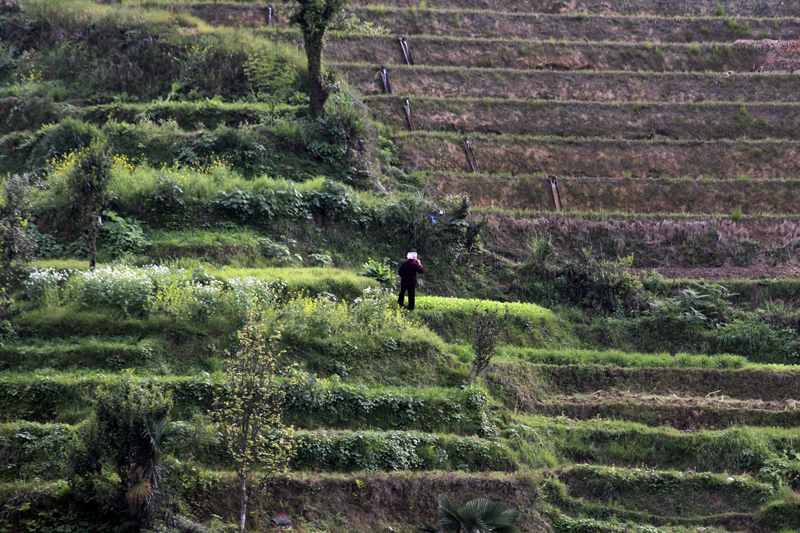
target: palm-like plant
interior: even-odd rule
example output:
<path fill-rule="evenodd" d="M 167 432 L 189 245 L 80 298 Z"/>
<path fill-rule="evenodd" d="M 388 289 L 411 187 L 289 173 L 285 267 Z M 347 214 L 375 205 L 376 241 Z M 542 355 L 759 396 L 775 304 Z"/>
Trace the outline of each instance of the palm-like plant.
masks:
<path fill-rule="evenodd" d="M 453 500 L 444 495 L 440 495 L 438 512 L 441 517 L 439 521 L 443 533 L 515 533 L 519 530 L 514 524 L 521 514 L 515 509 L 510 509 L 504 504 L 500 502 L 494 502 L 485 498 L 473 499 L 459 508 Z M 439 533 L 436 528 L 425 523 L 414 528 L 421 533 Z"/>
<path fill-rule="evenodd" d="M 138 452 L 136 459 L 129 472 L 129 478 L 131 486 L 126 495 L 130 505 L 131 512 L 136 516 L 143 527 L 149 527 L 152 509 L 155 499 L 156 491 L 158 487 L 158 458 L 161 454 L 161 445 L 165 439 L 174 434 L 174 427 L 169 424 L 167 417 L 155 419 L 145 418 L 145 427 L 143 433 L 145 443 Z"/>

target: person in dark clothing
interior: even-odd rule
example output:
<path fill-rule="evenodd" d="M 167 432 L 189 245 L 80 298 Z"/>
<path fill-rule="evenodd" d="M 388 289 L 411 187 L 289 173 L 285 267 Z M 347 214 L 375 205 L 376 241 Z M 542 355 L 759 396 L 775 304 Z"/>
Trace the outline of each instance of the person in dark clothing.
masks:
<path fill-rule="evenodd" d="M 415 290 L 418 283 L 417 278 L 417 273 L 424 273 L 423 267 L 415 252 L 410 252 L 407 256 L 407 260 L 400 265 L 398 272 L 401 279 L 400 293 L 398 300 L 400 307 L 403 307 L 406 292 L 408 292 L 408 310 L 413 310 L 415 306 Z"/>

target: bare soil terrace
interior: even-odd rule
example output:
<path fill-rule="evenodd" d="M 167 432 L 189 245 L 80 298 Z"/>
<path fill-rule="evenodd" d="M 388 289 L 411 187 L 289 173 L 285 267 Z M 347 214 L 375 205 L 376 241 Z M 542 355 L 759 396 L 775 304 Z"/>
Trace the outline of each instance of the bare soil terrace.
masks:
<path fill-rule="evenodd" d="M 796 91 L 797 76 L 774 73 L 737 73 L 730 75 L 723 73 L 682 73 L 559 71 L 523 71 L 514 69 L 458 68 L 395 65 L 387 68 L 389 79 L 393 94 L 404 96 L 423 95 L 442 98 L 453 97 L 534 99 L 539 100 L 572 100 L 606 102 L 629 101 L 670 103 L 675 102 L 800 102 L 800 92 Z M 341 64 L 331 65 L 364 95 L 386 94 L 380 76 L 379 65 Z"/>
<path fill-rule="evenodd" d="M 598 211 L 640 213 L 730 214 L 735 208 L 741 208 L 743 214 L 792 214 L 800 212 L 800 180 L 725 180 L 646 178 L 579 177 L 559 176 L 557 180 L 562 208 L 567 211 Z M 555 207 L 550 179 L 546 176 L 472 173 L 432 173 L 426 183 L 440 194 L 466 193 L 475 207 L 503 207 L 508 209 L 553 211 Z"/>
<path fill-rule="evenodd" d="M 466 171 L 470 169 L 465 153 L 465 141 L 470 140 L 479 170 L 483 172 L 521 174 L 548 173 L 571 176 L 650 177 L 684 177 L 706 172 L 710 178 L 781 178 L 789 176 L 800 176 L 800 145 L 795 141 L 671 141 L 595 140 L 506 136 L 406 133 L 397 136 L 400 160 L 409 171 Z"/>
<path fill-rule="evenodd" d="M 632 43 L 594 42 L 563 42 L 484 39 L 460 39 L 418 36 L 407 40 L 412 58 L 416 64 L 432 67 L 486 67 L 515 69 L 560 70 L 679 72 L 751 72 L 765 61 L 766 51 L 754 47 L 723 44 L 664 44 L 660 45 Z M 342 36 L 330 38 L 325 51 L 326 58 L 336 63 L 358 63 L 388 66 L 395 64 L 405 64 L 405 59 L 397 38 L 392 36 Z"/>
<path fill-rule="evenodd" d="M 545 100 L 470 98 L 432 98 L 417 96 L 409 98 L 414 123 L 418 130 L 574 137 L 605 137 L 619 139 L 697 139 L 701 140 L 722 139 L 795 139 L 800 131 L 800 107 L 794 104 L 694 103 L 685 102 L 676 104 L 628 102 L 601 103 L 591 102 L 565 102 Z M 398 131 L 410 129 L 405 113 L 405 98 L 394 96 L 367 97 L 366 103 L 378 118 Z"/>

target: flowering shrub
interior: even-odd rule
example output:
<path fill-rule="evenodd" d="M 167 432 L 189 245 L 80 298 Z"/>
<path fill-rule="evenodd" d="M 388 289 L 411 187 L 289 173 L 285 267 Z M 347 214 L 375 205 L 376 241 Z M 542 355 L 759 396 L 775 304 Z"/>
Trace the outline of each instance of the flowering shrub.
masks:
<path fill-rule="evenodd" d="M 188 279 L 188 274 L 184 268 L 172 268 L 165 266 L 151 265 L 139 269 L 152 281 L 154 289 L 157 292 L 162 285 L 173 282 L 178 279 Z"/>
<path fill-rule="evenodd" d="M 286 324 L 286 332 L 298 336 L 317 336 L 324 337 L 342 333 L 347 329 L 349 318 L 348 307 L 346 303 L 337 301 L 332 295 L 323 293 L 314 297 L 301 293 L 289 300 L 278 313 L 279 320 Z"/>
<path fill-rule="evenodd" d="M 61 290 L 60 285 L 70 277 L 69 269 L 61 271 L 49 268 L 44 270 L 36 269 L 30 271 L 28 278 L 24 283 L 26 295 L 34 306 L 45 305 L 51 303 L 55 304 L 59 302 L 61 295 Z"/>
<path fill-rule="evenodd" d="M 227 281 L 227 290 L 224 296 L 226 308 L 243 320 L 249 309 L 259 313 L 276 306 L 286 289 L 287 284 L 282 279 L 274 282 L 267 282 L 249 277 L 245 278 L 232 278 Z"/>
<path fill-rule="evenodd" d="M 310 335 L 323 337 L 350 332 L 367 332 L 372 333 L 389 330 L 407 330 L 421 327 L 419 323 L 397 306 L 396 299 L 390 290 L 378 288 L 366 288 L 361 298 L 356 299 L 349 305 L 344 302 L 339 302 L 331 295 L 325 293 L 312 297 L 302 293 L 289 300 L 278 312 L 276 318 L 285 325 L 285 331 L 293 335 L 301 336 Z"/>
<path fill-rule="evenodd" d="M 147 318 L 153 306 L 153 283 L 147 273 L 141 269 L 122 266 L 98 268 L 93 271 L 76 273 L 74 294 L 81 307 L 88 308 L 107 308 L 115 310 L 122 314 L 136 318 Z"/>
<path fill-rule="evenodd" d="M 157 311 L 179 318 L 203 320 L 225 308 L 222 296 L 223 283 L 214 279 L 207 284 L 177 279 L 173 279 L 160 284 L 154 298 L 154 306 Z"/>

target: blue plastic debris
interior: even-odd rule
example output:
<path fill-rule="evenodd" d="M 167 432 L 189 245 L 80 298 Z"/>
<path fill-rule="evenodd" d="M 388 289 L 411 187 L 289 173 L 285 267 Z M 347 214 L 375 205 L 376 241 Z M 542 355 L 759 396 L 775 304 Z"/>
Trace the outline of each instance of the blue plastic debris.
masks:
<path fill-rule="evenodd" d="M 290 520 L 287 515 L 283 514 L 277 516 L 272 519 L 272 526 L 282 528 L 291 528 L 292 524 Z"/>

